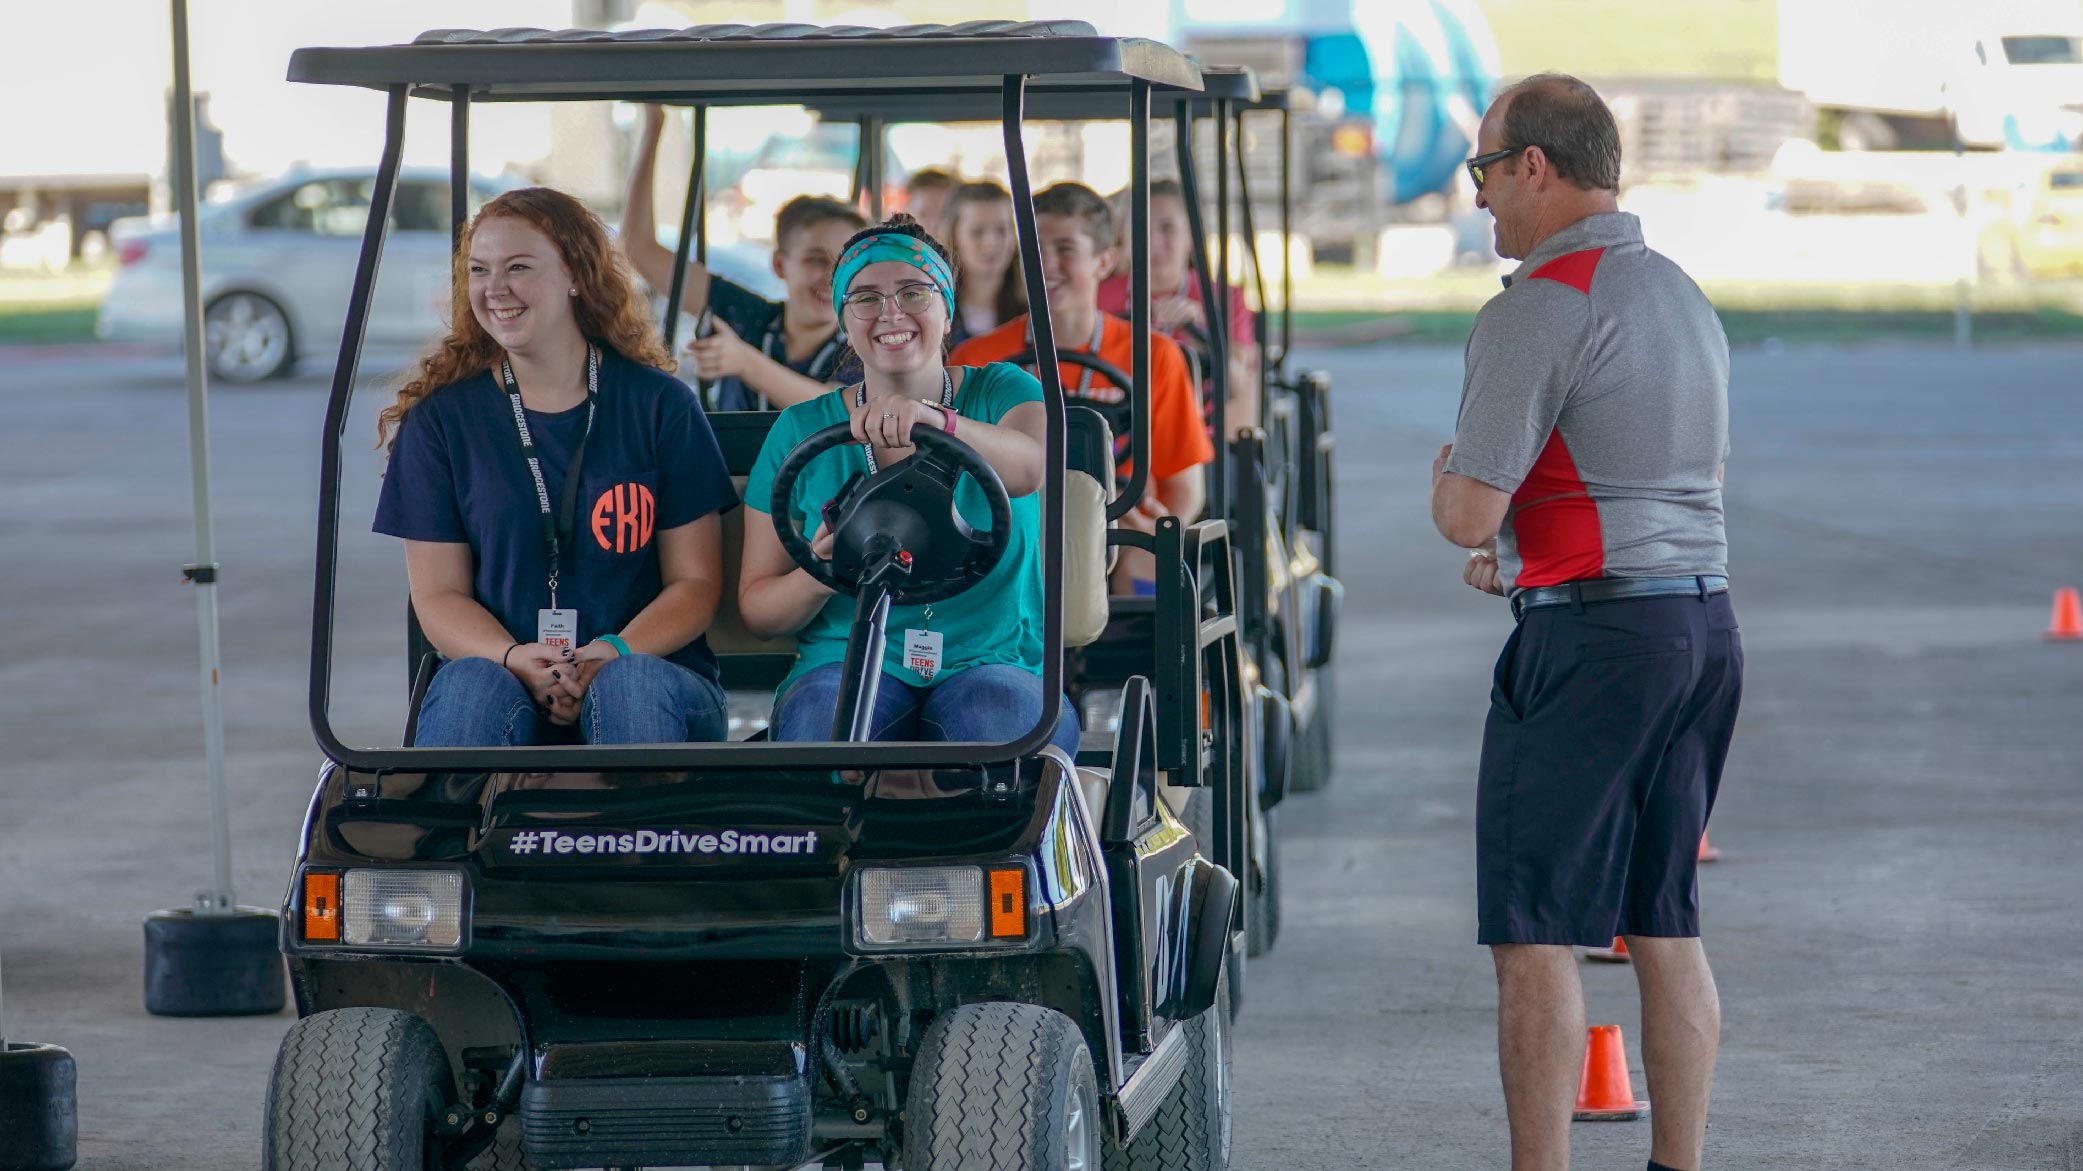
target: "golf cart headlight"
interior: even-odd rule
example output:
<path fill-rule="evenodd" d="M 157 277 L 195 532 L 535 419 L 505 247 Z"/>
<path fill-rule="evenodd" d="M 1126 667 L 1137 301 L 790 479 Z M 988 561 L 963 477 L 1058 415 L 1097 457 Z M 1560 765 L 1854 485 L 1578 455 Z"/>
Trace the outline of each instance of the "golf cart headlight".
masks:
<path fill-rule="evenodd" d="M 864 869 L 860 879 L 860 938 L 866 946 L 941 945 L 975 943 L 985 938 L 984 871 L 974 867 Z"/>
<path fill-rule="evenodd" d="M 463 883 L 461 872 L 438 870 L 391 870 L 353 869 L 344 874 L 341 899 L 342 942 L 351 945 L 415 947 L 443 950 L 456 948 L 462 939 Z"/>

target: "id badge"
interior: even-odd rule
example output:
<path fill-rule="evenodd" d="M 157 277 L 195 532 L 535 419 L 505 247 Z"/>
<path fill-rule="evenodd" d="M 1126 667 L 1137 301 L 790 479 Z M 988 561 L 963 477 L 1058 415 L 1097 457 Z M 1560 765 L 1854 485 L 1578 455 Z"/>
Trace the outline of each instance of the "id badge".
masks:
<path fill-rule="evenodd" d="M 578 627 L 578 612 L 573 609 L 557 609 L 545 608 L 538 610 L 538 642 L 560 649 L 574 650 Z"/>
<path fill-rule="evenodd" d="M 905 665 L 930 682 L 941 667 L 943 656 L 943 636 L 942 632 L 907 629 L 904 633 Z"/>

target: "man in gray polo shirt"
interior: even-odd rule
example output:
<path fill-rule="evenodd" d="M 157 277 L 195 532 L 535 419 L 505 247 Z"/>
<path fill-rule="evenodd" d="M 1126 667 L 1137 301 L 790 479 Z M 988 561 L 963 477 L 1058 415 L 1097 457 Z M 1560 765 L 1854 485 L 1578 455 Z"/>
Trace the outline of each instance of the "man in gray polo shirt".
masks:
<path fill-rule="evenodd" d="M 1741 691 L 1742 651 L 1728 591 L 1720 477 L 1727 452 L 1727 343 L 1712 306 L 1674 263 L 1645 247 L 1638 220 L 1617 210 L 1620 146 L 1612 115 L 1591 88 L 1572 78 L 1542 74 L 1505 90 L 1484 117 L 1469 172 L 1495 222 L 1498 255 L 1523 261 L 1472 328 L 1456 437 L 1433 465 L 1432 518 L 1446 538 L 1471 551 L 1463 575 L 1472 587 L 1509 597 L 1517 624 L 1495 669 L 1477 793 L 1479 942 L 1492 946 L 1500 992 L 1499 1049 L 1515 1171 L 1567 1171 L 1571 1113 L 1587 1038 L 1573 945 L 1602 946 L 1624 936 L 1642 990 L 1642 1051 L 1654 1110 L 1650 1171 L 1698 1171 L 1720 1026 L 1717 992 L 1699 940 L 1695 861 L 1730 742 Z"/>

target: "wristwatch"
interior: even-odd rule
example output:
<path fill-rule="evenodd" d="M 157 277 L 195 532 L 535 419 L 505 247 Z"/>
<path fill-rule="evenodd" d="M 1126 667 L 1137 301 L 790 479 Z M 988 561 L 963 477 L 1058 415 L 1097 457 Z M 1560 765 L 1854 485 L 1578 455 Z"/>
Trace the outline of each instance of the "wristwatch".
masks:
<path fill-rule="evenodd" d="M 955 434 L 958 415 L 953 409 L 937 404 L 930 404 L 941 413 L 944 419 L 944 432 L 951 436 Z"/>

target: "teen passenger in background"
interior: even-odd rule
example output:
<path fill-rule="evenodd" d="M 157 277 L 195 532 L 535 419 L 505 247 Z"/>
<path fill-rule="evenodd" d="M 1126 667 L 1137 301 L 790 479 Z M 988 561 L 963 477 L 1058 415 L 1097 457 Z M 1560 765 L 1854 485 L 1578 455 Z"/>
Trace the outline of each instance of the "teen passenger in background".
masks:
<path fill-rule="evenodd" d="M 485 205 L 456 248 L 452 327 L 380 416 L 378 437 L 391 447 L 374 530 L 404 539 L 410 597 L 425 634 L 445 659 L 424 697 L 414 743 L 423 746 L 505 746 L 556 742 L 655 743 L 723 739 L 726 701 L 703 636 L 717 609 L 723 579 L 719 512 L 737 504 L 716 439 L 690 388 L 662 370 L 673 364 L 602 222 L 571 196 L 541 187 L 506 192 Z"/>
<path fill-rule="evenodd" d="M 1115 226 L 1108 204 L 1087 186 L 1061 182 L 1035 195 L 1034 202 L 1052 325 L 1059 351 L 1089 351 L 1126 373 L 1132 366 L 1132 331 L 1127 321 L 1100 312 L 1097 289 L 1113 267 Z M 1143 499 L 1121 519 L 1124 526 L 1148 533 L 1167 514 L 1189 524 L 1199 516 L 1206 496 L 1202 467 L 1215 456 L 1183 355 L 1175 343 L 1153 331 L 1151 353 L 1151 468 Z M 1114 429 L 1120 476 L 1131 474 L 1129 395 L 1093 370 L 1064 363 L 1059 367 L 1066 400 L 1098 407 Z M 950 359 L 953 364 L 977 366 L 1003 359 L 1032 346 L 1028 318 L 1025 314 L 956 348 Z M 1123 549 L 1114 584 L 1122 592 L 1153 593 L 1154 563 L 1148 554 L 1136 549 Z"/>
<path fill-rule="evenodd" d="M 1192 265 L 1192 232 L 1181 185 L 1174 179 L 1152 181 L 1150 189 L 1151 229 L 1149 252 L 1152 327 L 1202 355 L 1201 375 L 1211 377 L 1205 363 L 1212 344 L 1200 284 Z M 1218 290 L 1227 302 L 1229 357 L 1229 389 L 1226 405 L 1226 424 L 1232 436 L 1258 424 L 1259 396 L 1259 358 L 1254 316 L 1240 287 Z M 1116 271 L 1100 285 L 1099 304 L 1104 312 L 1127 318 L 1130 312 L 1129 265 L 1117 262 Z M 1117 211 L 1126 205 L 1124 196 L 1117 196 Z"/>
<path fill-rule="evenodd" d="M 958 345 L 969 338 L 985 334 L 1027 311 L 1024 279 L 1020 270 L 1011 196 L 1005 188 L 994 182 L 971 182 L 955 189 L 946 206 L 951 232 L 951 253 L 957 268 L 956 316 L 950 336 L 950 345 Z"/>
<path fill-rule="evenodd" d="M 841 366 L 845 346 L 828 295 L 832 266 L 847 237 L 866 224 L 857 210 L 835 200 L 806 196 L 785 203 L 777 218 L 772 269 L 788 288 L 784 302 L 770 301 L 692 262 L 688 263 L 680 308 L 693 321 L 712 308 L 714 332 L 687 345 L 699 379 L 712 383 L 705 406 L 714 411 L 777 409 L 812 398 L 853 375 Z M 644 107 L 644 126 L 633 154 L 619 240 L 635 269 L 657 293 L 669 292 L 676 254 L 658 242 L 653 201 L 657 152 L 664 122 L 663 109 L 654 105 Z"/>
<path fill-rule="evenodd" d="M 905 186 L 906 199 L 904 211 L 937 240 L 947 239 L 951 211 L 949 206 L 952 195 L 958 185 L 955 176 L 937 169 L 927 168 L 910 173 Z"/>

